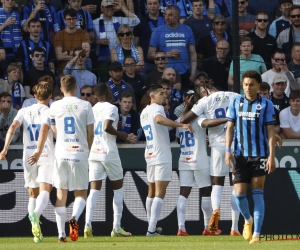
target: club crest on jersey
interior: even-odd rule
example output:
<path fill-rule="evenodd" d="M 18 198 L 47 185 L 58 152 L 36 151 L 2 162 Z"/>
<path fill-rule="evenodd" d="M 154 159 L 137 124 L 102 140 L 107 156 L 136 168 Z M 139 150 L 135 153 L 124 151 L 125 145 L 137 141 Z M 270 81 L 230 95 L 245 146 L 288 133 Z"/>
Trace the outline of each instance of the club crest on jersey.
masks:
<path fill-rule="evenodd" d="M 61 109 L 66 109 L 71 111 L 72 110 L 77 110 L 78 109 L 78 105 L 65 105 L 61 107 L 63 108 Z"/>
<path fill-rule="evenodd" d="M 257 104 L 256 106 L 256 110 L 261 110 L 262 106 L 263 105 Z"/>
<path fill-rule="evenodd" d="M 144 113 L 146 114 L 142 114 L 141 117 L 142 120 L 148 119 L 149 115 L 148 117 L 148 113 Z"/>
<path fill-rule="evenodd" d="M 41 112 L 39 111 L 30 111 L 29 114 L 30 116 L 35 117 L 42 115 L 41 114 Z"/>

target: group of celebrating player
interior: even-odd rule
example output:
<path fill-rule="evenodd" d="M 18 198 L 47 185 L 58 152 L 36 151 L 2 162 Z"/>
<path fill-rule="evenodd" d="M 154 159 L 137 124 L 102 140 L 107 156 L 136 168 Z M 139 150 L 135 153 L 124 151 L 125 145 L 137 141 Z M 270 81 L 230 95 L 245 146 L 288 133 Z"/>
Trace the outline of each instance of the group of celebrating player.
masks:
<path fill-rule="evenodd" d="M 217 227 L 220 216 L 220 205 L 225 176 L 230 175 L 228 166 L 234 169 L 230 179 L 232 187 L 232 222 L 231 235 L 240 235 L 237 227 L 240 211 L 245 220 L 243 235 L 251 244 L 259 242 L 259 237 L 264 215 L 263 187 L 266 174 L 275 171 L 274 138 L 274 107 L 268 99 L 260 97 L 257 93 L 261 82 L 261 76 L 254 71 L 248 71 L 243 76 L 243 87 L 245 92 L 243 96 L 230 92 L 219 91 L 208 83 L 202 83 L 199 87 L 203 97 L 195 104 L 195 96 L 188 97 L 186 106 L 180 118 L 176 122 L 166 118 L 163 107 L 166 97 L 162 87 L 158 85 L 151 85 L 147 93 L 151 101 L 141 113 L 140 120 L 146 139 L 145 157 L 147 165 L 148 195 L 146 201 L 148 224 L 147 236 L 160 236 L 162 229 L 156 226 L 162 209 L 165 193 L 172 176 L 172 158 L 168 131 L 168 127 L 177 128 L 177 135 L 180 140 L 181 153 L 179 159 L 180 193 L 177 204 L 178 226 L 178 236 L 187 236 L 185 221 L 186 201 L 195 183 L 201 191 L 202 201 L 201 201 L 205 227 L 202 235 L 218 235 L 222 231 Z M 108 86 L 102 83 L 96 85 L 93 91 L 99 102 L 92 108 L 91 104 L 76 97 L 77 86 L 74 76 L 66 75 L 61 80 L 61 89 L 65 97 L 48 107 L 52 92 L 52 85 L 46 82 L 41 82 L 33 89 L 38 103 L 26 108 L 21 109 L 7 133 L 4 149 L 0 154 L 0 159 L 5 159 L 9 145 L 16 129 L 23 124 L 24 151 L 23 155 L 25 183 L 30 195 L 28 210 L 35 242 L 41 242 L 43 238 L 40 226 L 39 218 L 47 204 L 52 185 L 57 188 L 57 197 L 55 211 L 60 242 L 66 242 L 65 224 L 67 191 L 74 191 L 75 198 L 72 215 L 69 221 L 71 240 L 77 240 L 79 226 L 77 222 L 86 205 L 86 215 L 84 237 L 92 237 L 92 221 L 93 213 L 102 183 L 106 176 L 111 180 L 114 192 L 113 205 L 114 216 L 111 236 L 132 236 L 121 227 L 121 220 L 123 208 L 123 172 L 116 142 L 116 135 L 129 142 L 137 140 L 134 135 L 116 130 L 119 117 L 117 107 L 109 103 L 111 99 L 111 92 Z M 254 219 L 250 214 L 246 193 L 248 184 L 251 184 L 254 203 Z M 206 150 L 206 128 L 208 128 L 208 136 L 211 149 L 211 162 L 209 163 Z M 234 127 L 236 131 L 234 149 L 231 149 Z M 91 190 L 87 198 L 87 192 L 89 181 Z M 53 134 L 56 139 L 55 151 L 53 141 Z M 252 234 L 252 224 L 254 223 L 254 233 Z M 234 158 L 232 152 L 236 153 Z"/>

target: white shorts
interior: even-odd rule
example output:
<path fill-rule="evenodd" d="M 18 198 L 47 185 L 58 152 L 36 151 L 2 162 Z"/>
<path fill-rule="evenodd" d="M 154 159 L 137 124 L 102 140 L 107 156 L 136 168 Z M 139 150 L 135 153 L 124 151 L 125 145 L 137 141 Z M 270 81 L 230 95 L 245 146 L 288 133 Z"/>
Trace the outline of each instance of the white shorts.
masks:
<path fill-rule="evenodd" d="M 211 154 L 210 159 L 211 157 L 210 164 L 210 175 L 213 176 L 221 177 L 224 176 L 228 176 L 229 174 L 229 167 L 226 165 L 225 160 L 225 153 L 226 155 L 225 149 L 221 149 L 212 147 L 211 150 Z"/>
<path fill-rule="evenodd" d="M 53 170 L 54 166 L 52 165 L 37 165 L 31 166 L 27 163 L 23 163 L 24 165 L 24 175 L 25 185 L 23 185 L 27 188 L 37 188 L 39 187 L 39 183 L 47 183 L 52 185 L 53 183 Z"/>
<path fill-rule="evenodd" d="M 179 174 L 180 186 L 183 187 L 193 187 L 195 184 L 200 188 L 211 186 L 210 169 L 208 168 L 200 170 L 179 170 Z"/>
<path fill-rule="evenodd" d="M 78 190 L 87 190 L 89 182 L 88 177 L 88 161 L 86 160 L 81 160 L 78 162 L 70 161 L 66 161 L 56 160 L 56 167 L 54 177 L 54 186 L 59 189 L 68 189 L 69 191 Z"/>
<path fill-rule="evenodd" d="M 123 169 L 121 163 L 121 161 L 95 161 L 89 160 L 89 181 L 95 181 L 102 180 L 106 179 L 106 174 L 111 181 L 115 181 L 123 179 Z"/>
<path fill-rule="evenodd" d="M 148 182 L 153 183 L 156 181 L 171 181 L 172 179 L 172 163 L 166 163 L 164 164 L 147 166 L 147 178 Z"/>

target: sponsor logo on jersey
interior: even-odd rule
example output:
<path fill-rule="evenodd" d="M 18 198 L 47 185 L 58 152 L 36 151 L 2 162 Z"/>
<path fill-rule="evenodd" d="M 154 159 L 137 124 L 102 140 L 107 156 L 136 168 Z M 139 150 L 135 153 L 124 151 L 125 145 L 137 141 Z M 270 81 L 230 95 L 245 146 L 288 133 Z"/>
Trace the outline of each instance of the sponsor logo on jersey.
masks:
<path fill-rule="evenodd" d="M 65 141 L 63 142 L 79 142 L 79 138 L 67 138 L 63 140 Z"/>
<path fill-rule="evenodd" d="M 176 33 L 165 34 L 165 38 L 184 38 L 185 36 L 185 34 L 184 33 L 180 33 L 176 32 Z"/>
<path fill-rule="evenodd" d="M 156 156 L 157 155 L 153 155 L 153 152 L 149 152 L 147 153 L 145 158 L 147 159 L 151 158 L 155 158 Z"/>
<path fill-rule="evenodd" d="M 148 113 L 143 114 L 141 116 L 142 120 L 147 119 L 148 119 L 148 115 L 149 117 Z"/>
<path fill-rule="evenodd" d="M 80 160 L 78 159 L 73 159 L 63 158 L 60 160 L 68 162 L 80 162 Z"/>
<path fill-rule="evenodd" d="M 152 145 L 150 145 L 146 147 L 148 148 L 146 149 L 151 149 L 155 146 Z"/>
<path fill-rule="evenodd" d="M 217 102 L 222 102 L 230 100 L 229 96 L 222 96 L 220 97 L 216 97 L 215 100 Z"/>
<path fill-rule="evenodd" d="M 188 152 L 183 152 L 180 154 L 185 155 L 193 155 L 195 153 L 192 151 L 186 151 Z"/>
<path fill-rule="evenodd" d="M 238 112 L 239 117 L 242 117 L 243 120 L 255 120 L 255 118 L 259 118 L 260 113 L 252 112 L 240 111 L 242 112 Z"/>
<path fill-rule="evenodd" d="M 185 163 L 196 163 L 196 160 L 192 160 L 194 159 L 190 157 L 184 157 L 180 159 L 180 162 Z"/>
<path fill-rule="evenodd" d="M 27 149 L 36 149 L 37 147 L 37 145 L 33 145 L 31 146 L 27 146 Z M 44 149 L 49 147 L 46 145 L 43 146 Z"/>
<path fill-rule="evenodd" d="M 100 154 L 105 154 L 105 155 L 108 153 L 102 150 L 104 149 L 100 148 L 92 148 L 93 153 Z"/>
<path fill-rule="evenodd" d="M 29 111 L 29 115 L 33 117 L 36 117 L 41 115 L 41 112 L 39 111 Z"/>
<path fill-rule="evenodd" d="M 104 110 L 93 110 L 94 116 L 97 117 L 101 115 L 102 115 L 103 111 Z"/>
<path fill-rule="evenodd" d="M 71 145 L 73 146 L 68 146 L 66 149 L 66 151 L 71 152 L 84 152 L 84 149 L 80 148 L 80 146 L 76 145 Z"/>
<path fill-rule="evenodd" d="M 61 107 L 63 108 L 61 109 L 66 109 L 71 111 L 72 110 L 77 110 L 78 109 L 78 105 L 65 105 Z"/>

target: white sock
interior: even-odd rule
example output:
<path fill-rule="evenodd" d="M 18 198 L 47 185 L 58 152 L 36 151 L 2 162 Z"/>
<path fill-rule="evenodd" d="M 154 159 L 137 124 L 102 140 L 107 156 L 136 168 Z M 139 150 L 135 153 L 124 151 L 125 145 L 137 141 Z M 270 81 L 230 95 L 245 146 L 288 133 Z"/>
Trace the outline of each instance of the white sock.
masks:
<path fill-rule="evenodd" d="M 59 235 L 59 239 L 61 237 L 65 238 L 66 237 L 65 228 L 66 211 L 66 207 L 55 207 L 56 220 L 57 224 L 58 231 Z"/>
<path fill-rule="evenodd" d="M 231 207 L 232 221 L 232 225 L 231 230 L 239 231 L 238 230 L 238 225 L 239 217 L 240 213 L 237 206 L 236 201 L 234 188 L 235 187 L 231 186 L 232 193 L 231 194 Z"/>
<path fill-rule="evenodd" d="M 85 199 L 84 199 L 81 197 L 76 197 L 74 202 L 73 207 L 72 217 L 74 217 L 77 222 L 79 218 L 85 207 L 86 203 Z"/>
<path fill-rule="evenodd" d="M 28 212 L 29 214 L 33 212 L 34 212 L 34 211 L 36 204 L 36 198 L 31 198 L 30 196 L 28 204 Z"/>
<path fill-rule="evenodd" d="M 123 187 L 117 190 L 114 190 L 113 207 L 114 214 L 113 229 L 117 231 L 119 231 L 121 227 L 121 221 L 123 209 Z"/>
<path fill-rule="evenodd" d="M 202 210 L 204 218 L 204 225 L 207 230 L 209 230 L 208 226 L 209 224 L 209 223 L 212 213 L 211 197 L 202 197 L 201 203 L 202 205 Z"/>
<path fill-rule="evenodd" d="M 177 205 L 177 211 L 178 225 L 179 229 L 180 229 L 184 232 L 186 232 L 185 225 L 186 208 L 186 198 L 184 196 L 180 195 L 179 194 Z"/>
<path fill-rule="evenodd" d="M 217 185 L 212 185 L 211 200 L 212 205 L 212 209 L 213 211 L 217 209 L 220 209 L 221 198 L 223 189 L 223 186 Z"/>
<path fill-rule="evenodd" d="M 254 238 L 259 238 L 260 237 L 260 233 L 258 232 L 254 232 L 252 236 L 252 240 Z"/>
<path fill-rule="evenodd" d="M 148 228 L 149 233 L 150 232 L 155 232 L 156 230 L 156 225 L 160 215 L 162 209 L 163 201 L 161 198 L 157 197 L 155 197 L 153 201 L 153 203 L 151 209 L 151 216 Z"/>
<path fill-rule="evenodd" d="M 93 214 L 97 200 L 97 198 L 100 192 L 99 190 L 91 189 L 88 197 L 86 203 L 86 224 L 87 224 L 91 227 L 92 227 L 91 222 L 92 224 Z"/>
<path fill-rule="evenodd" d="M 48 204 L 49 196 L 50 195 L 48 191 L 41 191 L 36 200 L 36 205 L 34 211 L 36 213 L 40 216 L 47 205 Z"/>
<path fill-rule="evenodd" d="M 151 212 L 151 208 L 153 201 L 154 198 L 151 198 L 147 197 L 146 200 L 146 211 L 148 223 L 150 222 Z"/>

